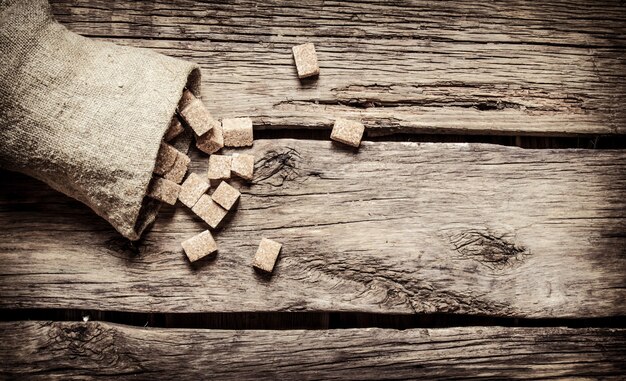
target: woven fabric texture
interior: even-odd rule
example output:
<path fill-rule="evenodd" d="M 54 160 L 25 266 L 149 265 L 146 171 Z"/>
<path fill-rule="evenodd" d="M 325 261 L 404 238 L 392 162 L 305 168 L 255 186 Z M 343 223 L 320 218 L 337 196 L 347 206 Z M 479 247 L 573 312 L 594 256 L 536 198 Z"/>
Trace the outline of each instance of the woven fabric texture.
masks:
<path fill-rule="evenodd" d="M 195 64 L 144 49 L 120 46 L 83 37 L 70 31 L 54 20 L 47 2 L 40 0 L 0 1 L 0 167 L 24 173 L 43 181 L 55 189 L 86 204 L 106 220 L 125 237 L 135 241 L 155 218 L 160 203 L 145 197 L 161 141 L 185 87 L 199 95 L 200 72 Z"/>

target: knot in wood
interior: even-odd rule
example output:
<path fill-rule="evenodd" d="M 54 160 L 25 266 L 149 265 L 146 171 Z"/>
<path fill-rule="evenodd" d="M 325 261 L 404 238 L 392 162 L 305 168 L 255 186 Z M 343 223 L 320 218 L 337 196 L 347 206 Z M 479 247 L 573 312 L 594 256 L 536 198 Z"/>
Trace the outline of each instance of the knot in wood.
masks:
<path fill-rule="evenodd" d="M 507 233 L 499 234 L 486 229 L 484 230 L 468 230 L 451 236 L 450 241 L 454 249 L 464 258 L 470 258 L 491 269 L 496 270 L 501 270 L 521 262 L 525 256 L 530 254 L 528 250 L 523 246 L 517 245 L 510 240 Z"/>
<path fill-rule="evenodd" d="M 301 176 L 298 169 L 301 156 L 296 149 L 287 147 L 279 150 L 269 150 L 255 165 L 256 180 L 253 184 L 262 184 L 266 183 L 273 186 L 282 186 L 285 181 L 291 181 Z"/>

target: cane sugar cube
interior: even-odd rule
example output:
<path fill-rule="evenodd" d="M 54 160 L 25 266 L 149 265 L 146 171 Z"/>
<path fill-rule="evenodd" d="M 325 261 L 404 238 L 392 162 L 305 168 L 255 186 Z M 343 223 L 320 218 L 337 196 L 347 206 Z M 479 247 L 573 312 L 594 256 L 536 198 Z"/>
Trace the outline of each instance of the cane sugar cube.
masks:
<path fill-rule="evenodd" d="M 234 154 L 232 157 L 231 171 L 236 175 L 246 180 L 252 180 L 254 171 L 254 156 L 247 154 Z"/>
<path fill-rule="evenodd" d="M 269 239 L 263 238 L 260 243 L 254 259 L 253 266 L 257 269 L 270 274 L 273 270 L 276 261 L 280 252 L 282 245 L 279 243 Z"/>
<path fill-rule="evenodd" d="M 167 179 L 156 177 L 152 179 L 152 180 L 149 186 L 147 194 L 150 197 L 168 204 L 173 205 L 175 204 L 179 194 L 181 186 L 172 181 Z"/>
<path fill-rule="evenodd" d="M 217 245 L 211 234 L 207 229 L 201 233 L 182 242 L 182 246 L 184 251 L 190 262 L 194 262 L 205 257 L 210 255 L 216 253 L 217 249 Z"/>
<path fill-rule="evenodd" d="M 194 132 L 199 136 L 201 136 L 208 132 L 212 127 L 213 118 L 209 111 L 205 107 L 201 100 L 195 97 L 189 90 L 185 90 L 181 99 L 178 112 L 181 117 L 186 124 L 193 129 Z"/>
<path fill-rule="evenodd" d="M 180 184 L 188 170 L 188 166 L 191 160 L 188 156 L 181 152 L 177 150 L 177 157 L 175 162 L 172 168 L 168 172 L 164 174 L 163 178 L 173 181 L 178 184 Z"/>
<path fill-rule="evenodd" d="M 211 130 L 201 136 L 196 136 L 196 144 L 197 148 L 206 153 L 212 154 L 218 151 L 224 147 L 224 142 L 222 125 L 220 121 L 213 121 L 213 126 Z"/>
<path fill-rule="evenodd" d="M 212 228 L 217 228 L 227 213 L 227 210 L 223 208 L 215 202 L 212 199 L 208 194 L 203 194 L 193 207 L 192 211 L 208 224 Z"/>
<path fill-rule="evenodd" d="M 206 193 L 210 186 L 203 178 L 195 173 L 191 173 L 183 183 L 179 194 L 178 199 L 185 205 L 189 208 L 193 208 L 193 207 L 201 196 Z"/>
<path fill-rule="evenodd" d="M 231 147 L 236 147 L 253 146 L 253 129 L 252 120 L 249 118 L 227 118 L 222 120 L 223 137 L 224 141 L 224 146 Z"/>
<path fill-rule="evenodd" d="M 359 147 L 364 131 L 364 126 L 361 122 L 350 120 L 338 118 L 335 122 L 331 134 L 331 139 L 354 147 Z"/>
<path fill-rule="evenodd" d="M 310 43 L 294 46 L 292 49 L 295 62 L 299 78 L 305 78 L 318 75 L 320 71 L 317 58 L 315 49 L 314 44 Z"/>
<path fill-rule="evenodd" d="M 208 174 L 208 178 L 211 180 L 221 180 L 230 178 L 232 157 L 230 156 L 220 155 L 214 154 L 209 157 Z"/>
<path fill-rule="evenodd" d="M 214 201 L 227 210 L 230 210 L 235 203 L 239 198 L 241 194 L 238 190 L 233 187 L 225 182 L 221 182 L 217 188 L 211 196 Z"/>
<path fill-rule="evenodd" d="M 174 115 L 166 132 L 163 138 L 164 141 L 168 142 L 172 140 L 182 133 L 184 130 L 184 128 L 180 120 L 177 115 Z"/>
<path fill-rule="evenodd" d="M 153 170 L 154 174 L 163 175 L 169 171 L 174 165 L 179 152 L 172 146 L 166 143 L 162 142 L 159 149 L 156 160 L 155 166 Z"/>

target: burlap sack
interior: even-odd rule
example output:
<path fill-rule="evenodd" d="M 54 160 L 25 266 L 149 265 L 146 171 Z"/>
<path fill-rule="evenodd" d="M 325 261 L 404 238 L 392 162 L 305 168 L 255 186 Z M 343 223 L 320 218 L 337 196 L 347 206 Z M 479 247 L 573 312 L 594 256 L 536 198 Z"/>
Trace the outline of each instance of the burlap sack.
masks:
<path fill-rule="evenodd" d="M 84 203 L 109 222 L 123 235 L 132 240 L 138 239 L 145 228 L 154 220 L 159 203 L 144 197 L 151 177 L 160 142 L 168 126 L 185 86 L 198 94 L 200 74 L 196 65 L 143 49 L 119 46 L 86 38 L 71 32 L 54 20 L 47 2 L 40 0 L 0 0 L 0 166 L 7 169 L 22 172 L 46 182 L 52 187 Z"/>

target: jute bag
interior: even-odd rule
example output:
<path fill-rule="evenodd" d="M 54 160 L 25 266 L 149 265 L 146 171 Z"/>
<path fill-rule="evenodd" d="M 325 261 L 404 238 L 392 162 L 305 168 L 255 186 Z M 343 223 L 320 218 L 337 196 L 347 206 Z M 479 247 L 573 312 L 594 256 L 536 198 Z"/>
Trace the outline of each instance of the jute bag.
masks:
<path fill-rule="evenodd" d="M 143 49 L 119 46 L 86 38 L 71 32 L 54 20 L 47 2 L 43 0 L 0 0 L 0 167 L 27 174 L 43 181 L 55 189 L 84 203 L 109 222 L 125 237 L 135 241 L 155 218 L 160 203 L 145 197 L 161 140 L 168 126 L 185 86 L 195 93 L 199 93 L 200 72 L 196 65 Z"/>

